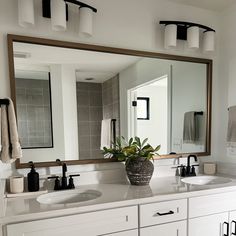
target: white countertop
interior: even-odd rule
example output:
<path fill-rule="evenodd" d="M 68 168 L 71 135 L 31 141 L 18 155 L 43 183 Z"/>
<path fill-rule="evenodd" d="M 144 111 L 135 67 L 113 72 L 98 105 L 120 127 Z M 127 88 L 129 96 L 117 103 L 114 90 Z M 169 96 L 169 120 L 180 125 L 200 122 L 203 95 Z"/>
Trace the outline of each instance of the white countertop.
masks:
<path fill-rule="evenodd" d="M 133 186 L 127 183 L 111 184 L 105 184 L 89 185 L 78 187 L 80 189 L 92 189 L 100 191 L 103 194 L 95 200 L 86 201 L 78 203 L 59 205 L 47 205 L 38 203 L 35 196 L 31 196 L 6 199 L 6 209 L 0 218 L 0 224 L 5 224 L 46 218 L 53 217 L 57 217 L 74 214 L 101 210 L 110 208 L 114 208 L 160 201 L 165 201 L 184 198 L 227 192 L 236 191 L 236 179 L 231 178 L 233 181 L 225 184 L 216 185 L 194 186 L 187 185 L 181 182 L 179 177 L 162 177 L 160 178 L 153 178 L 149 186 Z"/>

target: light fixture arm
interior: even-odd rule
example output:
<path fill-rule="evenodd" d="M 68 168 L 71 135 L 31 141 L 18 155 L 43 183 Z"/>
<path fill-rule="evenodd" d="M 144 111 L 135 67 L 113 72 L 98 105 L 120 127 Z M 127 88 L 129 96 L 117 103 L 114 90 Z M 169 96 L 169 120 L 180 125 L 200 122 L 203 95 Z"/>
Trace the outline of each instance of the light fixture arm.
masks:
<path fill-rule="evenodd" d="M 158 23 L 166 26 L 169 25 L 176 25 L 177 27 L 177 39 L 182 40 L 187 40 L 187 32 L 188 28 L 195 26 L 200 28 L 204 30 L 204 32 L 208 32 L 210 31 L 215 32 L 215 30 L 209 27 L 199 24 L 190 22 L 176 21 L 161 21 Z"/>
<path fill-rule="evenodd" d="M 70 3 L 78 6 L 81 8 L 81 7 L 85 7 L 89 8 L 94 12 L 96 13 L 97 11 L 97 9 L 91 6 L 79 1 L 75 0 L 64 0 L 64 1 L 66 4 L 66 17 L 68 21 L 68 4 L 66 3 Z M 42 7 L 43 17 L 50 18 L 51 18 L 51 4 L 50 6 L 51 0 L 42 0 Z"/>
<path fill-rule="evenodd" d="M 214 31 L 215 33 L 215 30 L 209 27 L 199 24 L 190 22 L 176 21 L 160 21 L 159 24 L 169 25 L 170 24 L 174 24 L 178 26 L 176 27 L 181 26 L 187 28 L 194 26 L 196 26 L 205 30 L 206 31 Z"/>
<path fill-rule="evenodd" d="M 75 0 L 63 0 L 67 3 L 71 3 L 77 5 L 81 7 L 85 7 L 89 8 L 93 10 L 93 12 L 97 13 L 97 9 L 91 6 L 79 1 Z"/>

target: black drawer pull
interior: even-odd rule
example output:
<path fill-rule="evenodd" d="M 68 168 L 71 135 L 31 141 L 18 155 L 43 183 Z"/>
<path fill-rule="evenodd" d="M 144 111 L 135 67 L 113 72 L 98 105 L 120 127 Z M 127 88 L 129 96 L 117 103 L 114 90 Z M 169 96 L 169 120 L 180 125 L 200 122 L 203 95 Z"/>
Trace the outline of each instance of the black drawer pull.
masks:
<path fill-rule="evenodd" d="M 226 235 L 224 232 L 223 236 L 229 236 L 229 223 L 228 222 L 224 222 L 223 225 L 227 224 L 225 225 L 227 226 L 226 231 Z M 223 229 L 224 231 L 224 226 Z"/>
<path fill-rule="evenodd" d="M 231 224 L 231 226 L 234 222 L 234 232 L 231 233 L 231 235 L 236 235 L 236 221 L 232 221 Z M 233 225 L 232 228 L 233 230 Z"/>
<path fill-rule="evenodd" d="M 170 210 L 170 211 L 165 213 L 161 213 L 157 212 L 156 214 L 160 216 L 170 215 L 174 214 L 174 212 Z"/>

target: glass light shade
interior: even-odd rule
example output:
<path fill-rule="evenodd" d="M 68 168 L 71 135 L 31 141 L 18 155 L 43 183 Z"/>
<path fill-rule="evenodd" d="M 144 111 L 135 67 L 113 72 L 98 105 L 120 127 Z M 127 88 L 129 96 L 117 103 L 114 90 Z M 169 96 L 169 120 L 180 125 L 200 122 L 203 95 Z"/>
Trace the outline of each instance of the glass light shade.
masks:
<path fill-rule="evenodd" d="M 51 19 L 52 29 L 55 31 L 65 31 L 66 29 L 66 4 L 64 0 L 51 0 Z"/>
<path fill-rule="evenodd" d="M 188 47 L 191 48 L 195 49 L 199 48 L 199 31 L 200 31 L 198 26 L 191 26 L 193 27 L 189 27 L 187 30 L 187 37 Z"/>
<path fill-rule="evenodd" d="M 203 33 L 203 50 L 207 52 L 210 52 L 215 50 L 215 32 L 213 31 L 207 31 Z"/>
<path fill-rule="evenodd" d="M 20 26 L 24 27 L 28 27 L 33 26 L 35 22 L 34 15 L 34 4 L 33 0 L 18 0 L 18 22 Z"/>
<path fill-rule="evenodd" d="M 79 32 L 88 37 L 92 36 L 93 32 L 93 15 L 94 13 L 92 9 L 87 7 L 81 7 L 79 11 Z"/>
<path fill-rule="evenodd" d="M 176 47 L 177 43 L 177 25 L 173 24 L 170 24 L 165 26 L 165 31 L 164 40 L 165 48 L 167 49 L 171 47 Z"/>

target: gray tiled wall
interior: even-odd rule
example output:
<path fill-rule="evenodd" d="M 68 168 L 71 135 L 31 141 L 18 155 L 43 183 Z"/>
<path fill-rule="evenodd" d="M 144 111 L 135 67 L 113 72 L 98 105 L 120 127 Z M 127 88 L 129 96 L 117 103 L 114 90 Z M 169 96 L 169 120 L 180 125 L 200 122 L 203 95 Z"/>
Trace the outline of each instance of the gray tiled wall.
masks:
<path fill-rule="evenodd" d="M 77 103 L 78 119 L 79 153 L 79 159 L 97 159 L 104 158 L 100 149 L 101 129 L 101 122 L 103 118 L 102 111 L 102 84 L 97 83 L 77 82 Z"/>
<path fill-rule="evenodd" d="M 119 79 L 118 75 L 108 80 L 102 84 L 100 83 L 95 83 L 77 82 L 77 95 L 78 117 L 79 151 L 79 159 L 98 159 L 103 158 L 102 151 L 100 150 L 101 130 L 101 123 L 102 119 L 116 119 L 116 134 L 119 135 L 120 133 L 120 122 L 119 99 Z"/>
<path fill-rule="evenodd" d="M 19 134 L 21 142 L 22 148 L 26 147 L 30 148 L 37 147 L 51 147 L 52 145 L 51 120 L 50 101 L 49 80 L 24 79 L 18 78 L 16 80 L 16 97 L 17 111 L 17 115 Z"/>
<path fill-rule="evenodd" d="M 102 84 L 102 89 L 103 109 L 103 119 L 116 119 L 116 135 L 119 136 L 120 134 L 120 105 L 119 100 L 120 102 L 119 95 L 119 75 L 117 75 L 112 78 L 106 81 Z"/>

